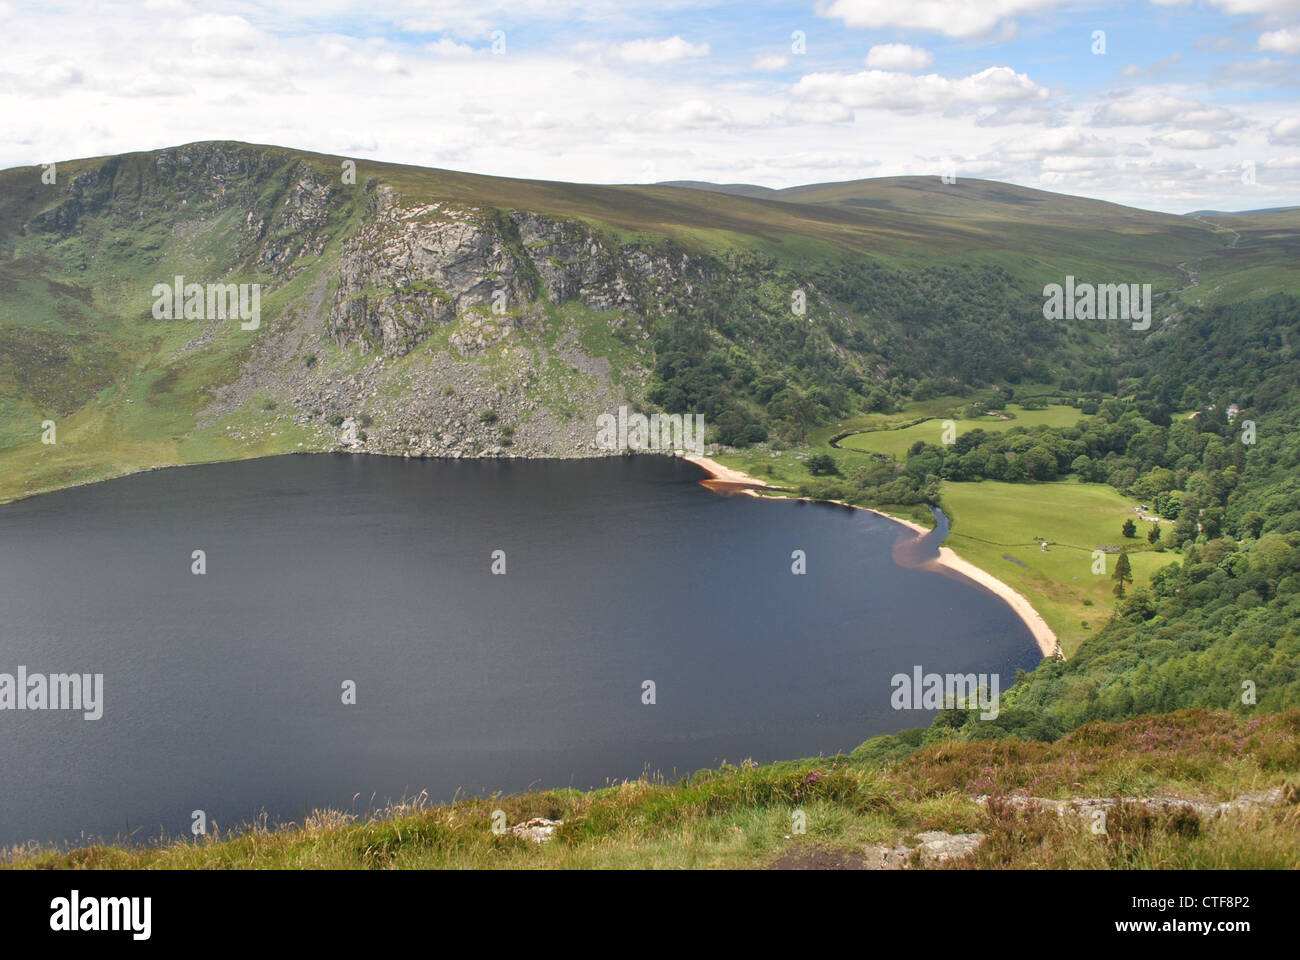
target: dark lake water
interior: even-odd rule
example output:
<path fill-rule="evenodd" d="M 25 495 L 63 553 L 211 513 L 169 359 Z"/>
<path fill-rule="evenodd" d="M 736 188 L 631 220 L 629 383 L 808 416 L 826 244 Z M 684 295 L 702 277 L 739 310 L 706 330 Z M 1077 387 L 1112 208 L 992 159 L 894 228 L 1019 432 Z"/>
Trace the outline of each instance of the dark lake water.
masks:
<path fill-rule="evenodd" d="M 80 712 L 0 710 L 0 844 L 188 833 L 193 809 L 228 827 L 266 812 L 274 823 L 325 806 L 359 811 L 424 790 L 437 802 L 456 794 L 570 786 L 588 788 L 651 770 L 674 776 L 725 761 L 789 759 L 848 751 L 872 735 L 928 724 L 931 714 L 890 709 L 890 677 L 899 672 L 996 672 L 1005 692 L 1018 667 L 1033 668 L 1040 656 L 1027 629 L 1003 603 L 977 585 L 894 563 L 892 547 L 911 533 L 886 519 L 844 508 L 719 496 L 697 485 L 702 471 L 679 461 L 650 457 L 577 462 L 423 461 L 325 454 L 158 471 L 0 506 L 0 671 L 103 673 L 103 718 L 88 722 Z M 807 574 L 791 574 L 793 550 L 806 552 Z M 190 573 L 195 549 L 206 551 L 207 574 Z M 506 551 L 506 575 L 491 573 L 494 550 Z M 356 683 L 356 705 L 342 704 L 343 682 Z M 655 704 L 641 702 L 646 680 L 655 683 Z"/>

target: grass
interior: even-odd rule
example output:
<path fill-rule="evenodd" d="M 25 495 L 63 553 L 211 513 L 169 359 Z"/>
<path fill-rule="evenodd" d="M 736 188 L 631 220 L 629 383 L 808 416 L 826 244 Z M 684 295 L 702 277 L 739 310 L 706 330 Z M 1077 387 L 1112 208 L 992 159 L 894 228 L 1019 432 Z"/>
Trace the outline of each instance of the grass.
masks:
<path fill-rule="evenodd" d="M 1300 865 L 1300 809 L 1292 801 L 1232 819 L 1156 816 L 1132 807 L 1111 812 L 1106 835 L 1094 835 L 1088 819 L 1018 812 L 996 802 L 981 807 L 974 796 L 1022 794 L 1059 799 L 1083 796 L 1174 796 L 1216 803 L 1290 782 L 1300 770 L 1300 710 L 1248 719 L 1196 710 L 1113 723 L 1093 723 L 1052 744 L 1008 740 L 936 741 L 889 763 L 871 758 L 878 737 L 850 755 L 701 771 L 676 783 L 649 777 L 586 793 L 565 789 L 432 805 L 418 799 L 364 819 L 338 811 L 316 811 L 302 822 L 271 829 L 264 820 L 204 838 L 135 846 L 103 844 L 72 850 L 18 848 L 5 853 L 7 866 L 40 869 L 755 868 L 831 850 L 851 856 L 869 844 L 898 844 L 925 830 L 986 833 L 988 839 L 973 858 L 949 866 L 960 868 L 1295 868 Z M 564 821 L 552 840 L 542 845 L 491 829 L 498 809 L 508 825 L 539 817 Z M 806 818 L 806 833 L 793 830 L 797 810 Z"/>
<path fill-rule="evenodd" d="M 1106 556 L 1106 575 L 1092 574 L 1093 552 L 1105 544 L 1127 547 L 1136 586 L 1148 581 L 1155 570 L 1178 559 L 1177 554 L 1156 552 L 1144 539 L 1149 524 L 1138 521 L 1138 537 L 1128 540 L 1121 535 L 1123 520 L 1137 517 L 1132 508 L 1138 504 L 1106 485 L 1078 483 L 1010 483 L 984 481 L 973 483 L 942 483 L 941 504 L 953 523 L 947 543 L 961 556 L 1021 591 L 1057 634 L 1068 657 L 1108 617 L 1114 601 L 1112 593 L 1115 556 Z M 1039 547 L 1042 540 L 1050 542 L 1046 553 Z"/>
<path fill-rule="evenodd" d="M 898 428 L 891 428 L 886 420 L 877 426 L 850 435 L 838 441 L 841 448 L 861 452 L 884 454 L 899 460 L 916 441 L 937 444 L 941 443 L 946 418 L 936 415 L 929 419 Z M 1051 405 L 1041 410 L 1026 410 L 1015 404 L 1008 404 L 1004 414 L 977 418 L 951 418 L 958 435 L 973 429 L 981 429 L 990 433 L 1006 432 L 1014 427 L 1031 427 L 1043 425 L 1054 427 L 1066 427 L 1078 422 L 1084 416 L 1078 408 L 1062 405 Z"/>

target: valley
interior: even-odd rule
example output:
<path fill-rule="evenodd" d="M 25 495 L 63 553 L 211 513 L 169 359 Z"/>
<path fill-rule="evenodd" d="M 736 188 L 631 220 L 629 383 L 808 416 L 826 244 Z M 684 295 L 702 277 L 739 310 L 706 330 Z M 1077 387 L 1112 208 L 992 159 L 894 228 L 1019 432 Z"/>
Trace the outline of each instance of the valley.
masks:
<path fill-rule="evenodd" d="M 394 468 L 395 489 L 447 467 L 569 469 L 571 486 L 601 470 L 691 468 L 634 456 L 599 430 L 623 414 L 703 419 L 704 442 L 691 452 L 762 482 L 765 496 L 863 506 L 929 529 L 936 507 L 952 521 L 945 549 L 1023 597 L 1059 641 L 1064 660 L 1034 650 L 1004 678 L 996 716 L 952 706 L 922 725 L 850 745 L 774 739 L 765 760 L 846 748 L 867 765 L 831 758 L 735 769 L 723 762 L 676 784 L 630 777 L 614 793 L 522 792 L 510 815 L 605 825 L 626 844 L 650 844 L 663 865 L 758 865 L 780 855 L 779 844 L 737 848 L 631 824 L 651 809 L 686 830 L 723 831 L 728 815 L 773 828 L 778 809 L 827 769 L 827 838 L 913 847 L 915 830 L 1007 832 L 1010 813 L 980 809 L 981 776 L 933 785 L 918 803 L 909 791 L 948 753 L 1007 764 L 1006 788 L 1031 789 L 1030 759 L 1153 725 L 1170 736 L 1169 757 L 1192 755 L 1189 730 L 1292 732 L 1300 690 L 1300 437 L 1299 433 L 1300 223 L 1294 210 L 1181 217 L 985 180 L 893 177 L 765 191 L 682 184 L 607 186 L 488 177 L 226 141 L 60 162 L 54 184 L 30 166 L 0 172 L 0 518 L 18 518 L 72 492 L 96 500 L 165 467 L 285 469 L 339 462 L 341 472 Z M 1054 793 L 1165 788 L 1226 801 L 1257 787 L 1283 790 L 1296 764 L 1265 743 L 1227 779 L 1173 768 L 1163 780 L 1118 755 L 1082 787 L 1061 782 Z M 272 843 L 271 863 L 356 864 L 317 845 L 320 822 L 406 857 L 387 835 L 412 823 L 446 840 L 460 807 L 415 812 L 401 805 L 373 822 L 336 812 Z M 1059 840 L 1076 863 L 1225 865 L 1232 857 L 1217 823 L 1195 844 L 1144 840 L 1139 854 L 1091 851 L 1054 829 L 1036 854 L 1003 852 L 984 865 L 1059 865 L 1047 849 Z M 1151 286 L 1150 320 L 1045 318 L 1045 291 L 1070 279 Z M 912 609 L 949 618 L 908 635 L 945 643 L 974 629 L 958 603 L 929 611 L 929 588 L 899 595 Z M 469 857 L 611 866 L 645 856 L 617 846 L 606 858 L 490 846 Z M 210 851 L 206 842 L 154 854 L 86 853 L 99 865 L 197 865 Z M 1242 858 L 1257 867 L 1294 858 L 1294 824 L 1280 818 Z M 359 592 L 355 609 L 401 596 L 410 572 L 397 567 Z M 255 828 L 210 849 L 227 863 L 257 863 Z M 855 551 L 887 549 L 884 537 L 828 550 L 838 577 Z M 410 851 L 410 863 L 453 865 L 441 840 Z M 999 626 L 971 635 L 1010 637 L 1021 625 L 1001 607 Z M 798 711 L 818 702 L 812 683 L 782 702 Z M 860 602 L 852 584 L 838 580 L 825 602 Z M 185 559 L 193 547 L 179 532 L 164 548 Z M 182 305 L 157 306 L 180 276 Z M 210 289 L 237 295 L 209 313 Z M 328 527 L 336 501 L 323 496 L 318 518 Z M 787 575 L 792 543 L 771 550 Z M 27 862 L 61 862 L 50 852 L 26 850 Z M 356 586 L 357 574 L 338 568 L 331 582 Z"/>

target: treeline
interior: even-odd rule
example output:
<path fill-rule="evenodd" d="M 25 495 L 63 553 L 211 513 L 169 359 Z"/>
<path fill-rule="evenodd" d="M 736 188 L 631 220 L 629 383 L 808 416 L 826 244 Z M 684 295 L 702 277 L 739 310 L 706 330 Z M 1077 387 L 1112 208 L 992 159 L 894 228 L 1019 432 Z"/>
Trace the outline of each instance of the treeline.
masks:
<path fill-rule="evenodd" d="M 901 402 L 993 384 L 1051 380 L 1054 372 L 1045 357 L 1061 357 L 1065 369 L 1077 364 L 1079 351 L 1063 326 L 1042 321 L 1040 294 L 997 267 L 941 266 L 907 273 L 861 258 L 846 259 L 795 273 L 762 256 L 736 254 L 717 264 L 699 284 L 665 293 L 655 307 L 662 315 L 651 328 L 656 363 L 648 399 L 670 412 L 703 413 L 713 429 L 711 439 L 737 447 L 768 440 L 783 444 L 801 443 L 811 428 L 858 412 L 892 412 Z M 803 293 L 806 313 L 796 313 L 791 303 L 795 290 Z"/>

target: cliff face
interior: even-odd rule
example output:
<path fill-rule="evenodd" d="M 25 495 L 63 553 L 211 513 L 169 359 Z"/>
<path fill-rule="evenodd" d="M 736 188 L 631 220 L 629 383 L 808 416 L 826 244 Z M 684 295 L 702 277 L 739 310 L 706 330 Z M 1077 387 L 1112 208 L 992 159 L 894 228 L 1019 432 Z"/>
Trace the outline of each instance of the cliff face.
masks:
<path fill-rule="evenodd" d="M 431 332 L 470 314 L 517 327 L 536 318 L 539 303 L 563 304 L 574 300 L 593 311 L 629 310 L 643 318 L 656 300 L 691 272 L 691 257 L 609 242 L 581 222 L 560 220 L 527 211 L 501 211 L 451 202 L 406 202 L 389 187 L 381 186 L 375 191 L 366 219 L 355 234 L 344 242 L 339 262 L 339 283 L 329 314 L 329 327 L 339 345 L 354 340 L 375 344 L 387 355 L 402 355 L 427 338 Z M 457 346 L 470 351 L 487 346 L 480 331 L 457 340 Z"/>
<path fill-rule="evenodd" d="M 679 223 L 681 201 L 627 189 L 552 185 L 361 163 L 278 148 L 219 142 L 58 164 L 57 179 L 47 184 L 39 168 L 0 171 L 0 305 L 7 314 L 43 317 L 19 326 L 26 352 L 0 364 L 0 384 L 28 420 L 86 412 L 115 420 L 109 435 L 142 444 L 129 455 L 108 445 L 87 471 L 96 478 L 124 462 L 181 462 L 303 450 L 346 450 L 417 456 L 565 457 L 606 455 L 596 442 L 596 418 L 626 405 L 651 412 L 652 371 L 665 366 L 678 383 L 663 405 L 704 414 L 709 428 L 730 418 L 733 435 L 782 387 L 792 353 L 796 378 L 809 363 L 835 373 L 829 401 L 860 385 L 869 368 L 848 346 L 854 318 L 823 308 L 817 325 L 790 312 L 791 288 L 806 287 L 810 312 L 820 307 L 816 285 L 798 280 L 709 220 Z M 261 322 L 245 331 L 223 318 L 154 316 L 151 290 L 180 276 L 187 285 L 260 285 Z M 761 399 L 730 394 L 773 370 Z M 21 362 L 37 351 L 71 359 L 57 368 Z M 782 410 L 802 411 L 793 394 Z"/>

